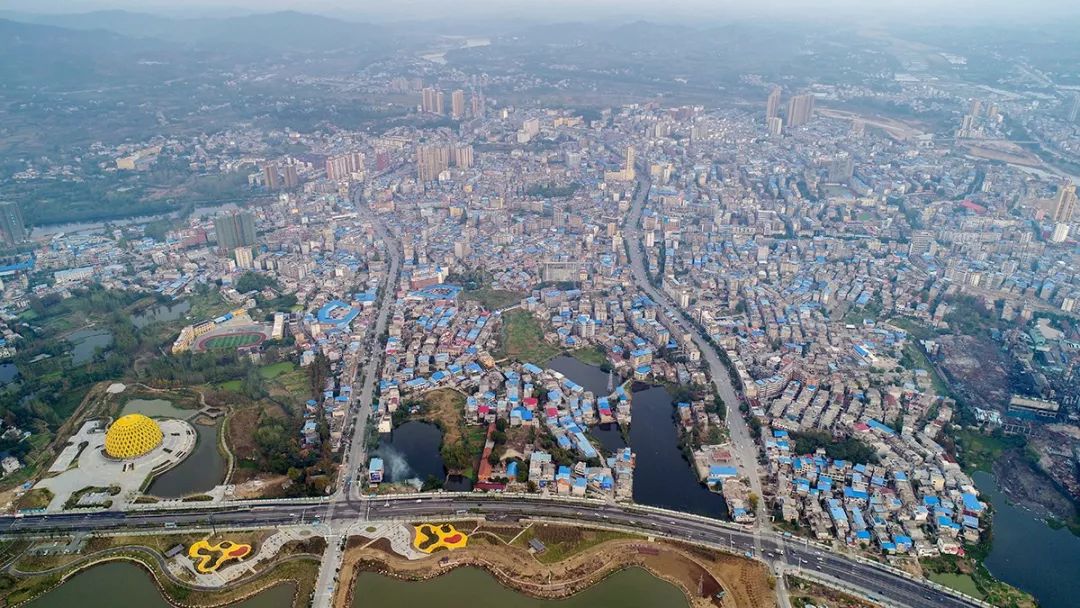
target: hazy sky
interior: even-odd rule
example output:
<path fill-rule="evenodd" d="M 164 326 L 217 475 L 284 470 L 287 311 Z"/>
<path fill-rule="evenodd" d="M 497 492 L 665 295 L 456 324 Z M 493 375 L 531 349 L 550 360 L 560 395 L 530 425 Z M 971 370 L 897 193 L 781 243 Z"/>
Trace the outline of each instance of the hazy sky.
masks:
<path fill-rule="evenodd" d="M 651 0 L 169 0 L 6 0 L 0 3 L 0 9 L 34 12 L 67 13 L 119 8 L 136 11 L 188 15 L 237 14 L 283 10 L 295 10 L 356 19 L 430 19 L 451 16 L 527 17 L 555 21 L 567 21 L 605 17 L 672 19 L 684 20 L 697 18 L 713 20 L 726 17 L 774 16 L 790 20 L 846 17 L 863 19 L 924 22 L 934 19 L 960 24 L 990 21 L 1051 21 L 1060 17 L 1080 15 L 1080 1 L 1074 0 L 669 0 L 662 2 Z"/>

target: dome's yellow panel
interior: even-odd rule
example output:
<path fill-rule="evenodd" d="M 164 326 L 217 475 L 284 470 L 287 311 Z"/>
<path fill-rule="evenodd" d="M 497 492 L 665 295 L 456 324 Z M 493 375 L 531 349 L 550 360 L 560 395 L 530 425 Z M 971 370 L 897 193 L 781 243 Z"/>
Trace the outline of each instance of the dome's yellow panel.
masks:
<path fill-rule="evenodd" d="M 157 423 L 147 416 L 140 414 L 130 414 L 121 417 L 112 423 L 106 434 L 105 443 L 106 454 L 111 458 L 120 459 L 134 458 L 148 453 L 162 442 L 163 434 Z"/>

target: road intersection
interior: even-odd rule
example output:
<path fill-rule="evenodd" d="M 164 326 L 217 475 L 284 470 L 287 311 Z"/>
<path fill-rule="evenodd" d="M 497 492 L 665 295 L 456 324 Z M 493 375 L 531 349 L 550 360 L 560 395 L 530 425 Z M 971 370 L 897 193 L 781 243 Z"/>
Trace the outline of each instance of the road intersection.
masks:
<path fill-rule="evenodd" d="M 825 582 L 842 582 L 847 589 L 884 605 L 917 608 L 955 608 L 981 606 L 977 601 L 879 563 L 830 551 L 825 545 L 690 514 L 637 505 L 626 505 L 593 500 L 527 495 L 429 493 L 389 498 L 350 499 L 339 502 L 331 520 L 314 519 L 337 542 L 366 522 L 473 519 L 514 521 L 524 519 L 625 529 L 649 536 L 689 542 L 757 559 L 774 568 L 780 567 Z M 195 508 L 181 505 L 167 509 L 28 516 L 0 519 L 0 536 L 27 535 L 37 536 L 94 532 L 103 533 L 161 529 L 169 532 L 205 528 L 274 528 L 298 524 L 325 510 L 328 500 L 280 500 L 268 505 L 266 501 L 252 501 L 241 505 Z"/>

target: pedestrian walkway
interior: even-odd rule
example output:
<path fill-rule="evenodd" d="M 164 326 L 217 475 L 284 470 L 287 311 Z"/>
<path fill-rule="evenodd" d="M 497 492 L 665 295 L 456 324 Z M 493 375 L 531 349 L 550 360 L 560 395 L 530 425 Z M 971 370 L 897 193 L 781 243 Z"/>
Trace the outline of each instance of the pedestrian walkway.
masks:
<path fill-rule="evenodd" d="M 392 551 L 410 560 L 419 560 L 429 555 L 416 549 L 412 543 L 412 536 L 414 532 L 411 526 L 395 522 L 387 522 L 385 523 L 373 523 L 361 532 L 362 537 L 370 539 L 369 545 L 382 538 L 389 540 Z"/>
<path fill-rule="evenodd" d="M 200 573 L 196 570 L 194 561 L 187 555 L 186 550 L 167 562 L 167 567 L 172 574 L 182 580 L 190 580 L 196 585 L 210 587 L 221 587 L 247 574 L 255 571 L 258 565 L 277 556 L 283 546 L 290 541 L 303 541 L 320 534 L 306 525 L 280 529 L 257 546 L 254 556 L 225 566 L 216 572 L 208 573 Z M 221 535 L 227 540 L 228 532 Z"/>

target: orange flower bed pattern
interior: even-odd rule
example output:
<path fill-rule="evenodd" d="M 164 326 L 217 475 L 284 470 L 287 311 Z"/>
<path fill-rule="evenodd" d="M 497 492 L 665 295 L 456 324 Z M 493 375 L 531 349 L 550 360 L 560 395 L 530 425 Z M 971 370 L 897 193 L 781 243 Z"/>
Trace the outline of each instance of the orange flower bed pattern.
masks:
<path fill-rule="evenodd" d="M 207 540 L 200 540 L 190 546 L 188 552 L 189 557 L 194 560 L 197 571 L 204 574 L 216 572 L 225 562 L 235 559 L 239 561 L 251 553 L 252 549 L 251 545 L 235 543 L 228 541 L 224 541 L 212 546 Z"/>
<path fill-rule="evenodd" d="M 468 539 L 467 535 L 459 531 L 451 524 L 420 524 L 415 527 L 415 533 L 413 543 L 415 548 L 426 553 L 432 553 L 437 550 L 442 549 L 452 550 L 465 547 Z"/>

